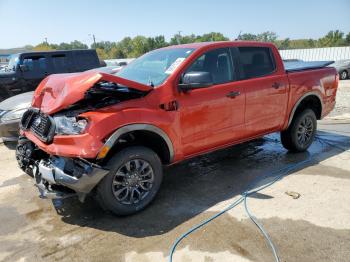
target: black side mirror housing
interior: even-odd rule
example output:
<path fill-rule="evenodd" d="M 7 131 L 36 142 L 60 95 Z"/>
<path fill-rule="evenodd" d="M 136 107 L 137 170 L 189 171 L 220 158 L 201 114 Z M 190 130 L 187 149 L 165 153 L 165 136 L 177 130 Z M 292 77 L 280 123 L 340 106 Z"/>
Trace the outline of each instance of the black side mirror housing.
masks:
<path fill-rule="evenodd" d="M 213 78 L 211 72 L 200 71 L 198 72 L 189 72 L 183 75 L 182 78 L 182 83 L 179 84 L 179 88 L 183 91 L 188 91 L 192 89 L 205 88 L 213 85 Z"/>
<path fill-rule="evenodd" d="M 29 69 L 28 65 L 25 65 L 23 64 L 19 66 L 19 67 L 22 72 L 26 72 L 30 70 Z"/>

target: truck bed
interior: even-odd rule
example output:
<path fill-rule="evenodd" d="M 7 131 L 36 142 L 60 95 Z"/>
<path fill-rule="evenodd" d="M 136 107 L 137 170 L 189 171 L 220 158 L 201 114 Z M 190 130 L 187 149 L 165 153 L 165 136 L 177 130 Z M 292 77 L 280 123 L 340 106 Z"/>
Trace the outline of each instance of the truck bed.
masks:
<path fill-rule="evenodd" d="M 307 70 L 318 69 L 323 68 L 333 63 L 335 61 L 319 61 L 303 62 L 305 61 L 299 62 L 299 61 L 297 62 L 284 62 L 284 66 L 287 73 L 292 72 L 302 71 Z"/>

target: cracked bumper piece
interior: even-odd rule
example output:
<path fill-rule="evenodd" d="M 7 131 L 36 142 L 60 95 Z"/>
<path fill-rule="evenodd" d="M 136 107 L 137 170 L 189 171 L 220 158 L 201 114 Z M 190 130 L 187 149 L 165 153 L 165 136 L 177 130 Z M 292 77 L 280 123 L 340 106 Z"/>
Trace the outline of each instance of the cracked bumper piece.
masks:
<path fill-rule="evenodd" d="M 36 185 L 40 191 L 41 197 L 45 198 L 56 199 L 64 198 L 78 194 L 79 197 L 84 196 L 90 192 L 101 180 L 109 171 L 109 170 L 104 169 L 99 166 L 84 160 L 59 157 L 54 156 L 49 159 L 41 160 L 34 171 L 36 181 Z"/>

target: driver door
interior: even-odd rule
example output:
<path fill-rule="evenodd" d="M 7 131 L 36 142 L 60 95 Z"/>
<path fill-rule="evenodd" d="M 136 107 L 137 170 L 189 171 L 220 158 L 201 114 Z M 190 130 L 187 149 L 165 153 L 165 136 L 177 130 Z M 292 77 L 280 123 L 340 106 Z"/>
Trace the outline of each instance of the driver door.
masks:
<path fill-rule="evenodd" d="M 185 72 L 210 72 L 214 81 L 212 86 L 179 93 L 178 101 L 180 106 L 179 108 L 181 131 L 181 139 L 184 156 L 189 156 L 231 143 L 241 138 L 244 131 L 244 121 L 245 99 L 244 90 L 235 82 L 237 74 L 229 48 L 221 48 L 206 52 L 197 59 Z"/>

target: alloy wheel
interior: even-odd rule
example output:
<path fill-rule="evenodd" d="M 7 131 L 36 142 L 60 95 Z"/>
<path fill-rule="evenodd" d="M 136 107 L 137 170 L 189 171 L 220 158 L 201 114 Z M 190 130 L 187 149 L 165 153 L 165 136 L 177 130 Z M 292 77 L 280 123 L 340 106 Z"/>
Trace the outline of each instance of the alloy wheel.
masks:
<path fill-rule="evenodd" d="M 345 71 L 344 70 L 341 74 L 341 79 L 344 79 L 342 80 L 347 79 L 347 72 Z"/>
<path fill-rule="evenodd" d="M 300 123 L 297 130 L 297 135 L 298 143 L 302 146 L 304 147 L 305 146 L 311 141 L 314 128 L 313 122 L 311 118 L 311 117 L 306 116 Z"/>
<path fill-rule="evenodd" d="M 134 159 L 127 162 L 120 167 L 117 171 L 113 178 L 112 187 L 112 191 L 115 197 L 120 203 L 128 205 L 135 204 L 139 202 L 145 198 L 149 193 L 153 185 L 154 179 L 154 172 L 149 162 L 145 160 L 141 159 Z"/>

